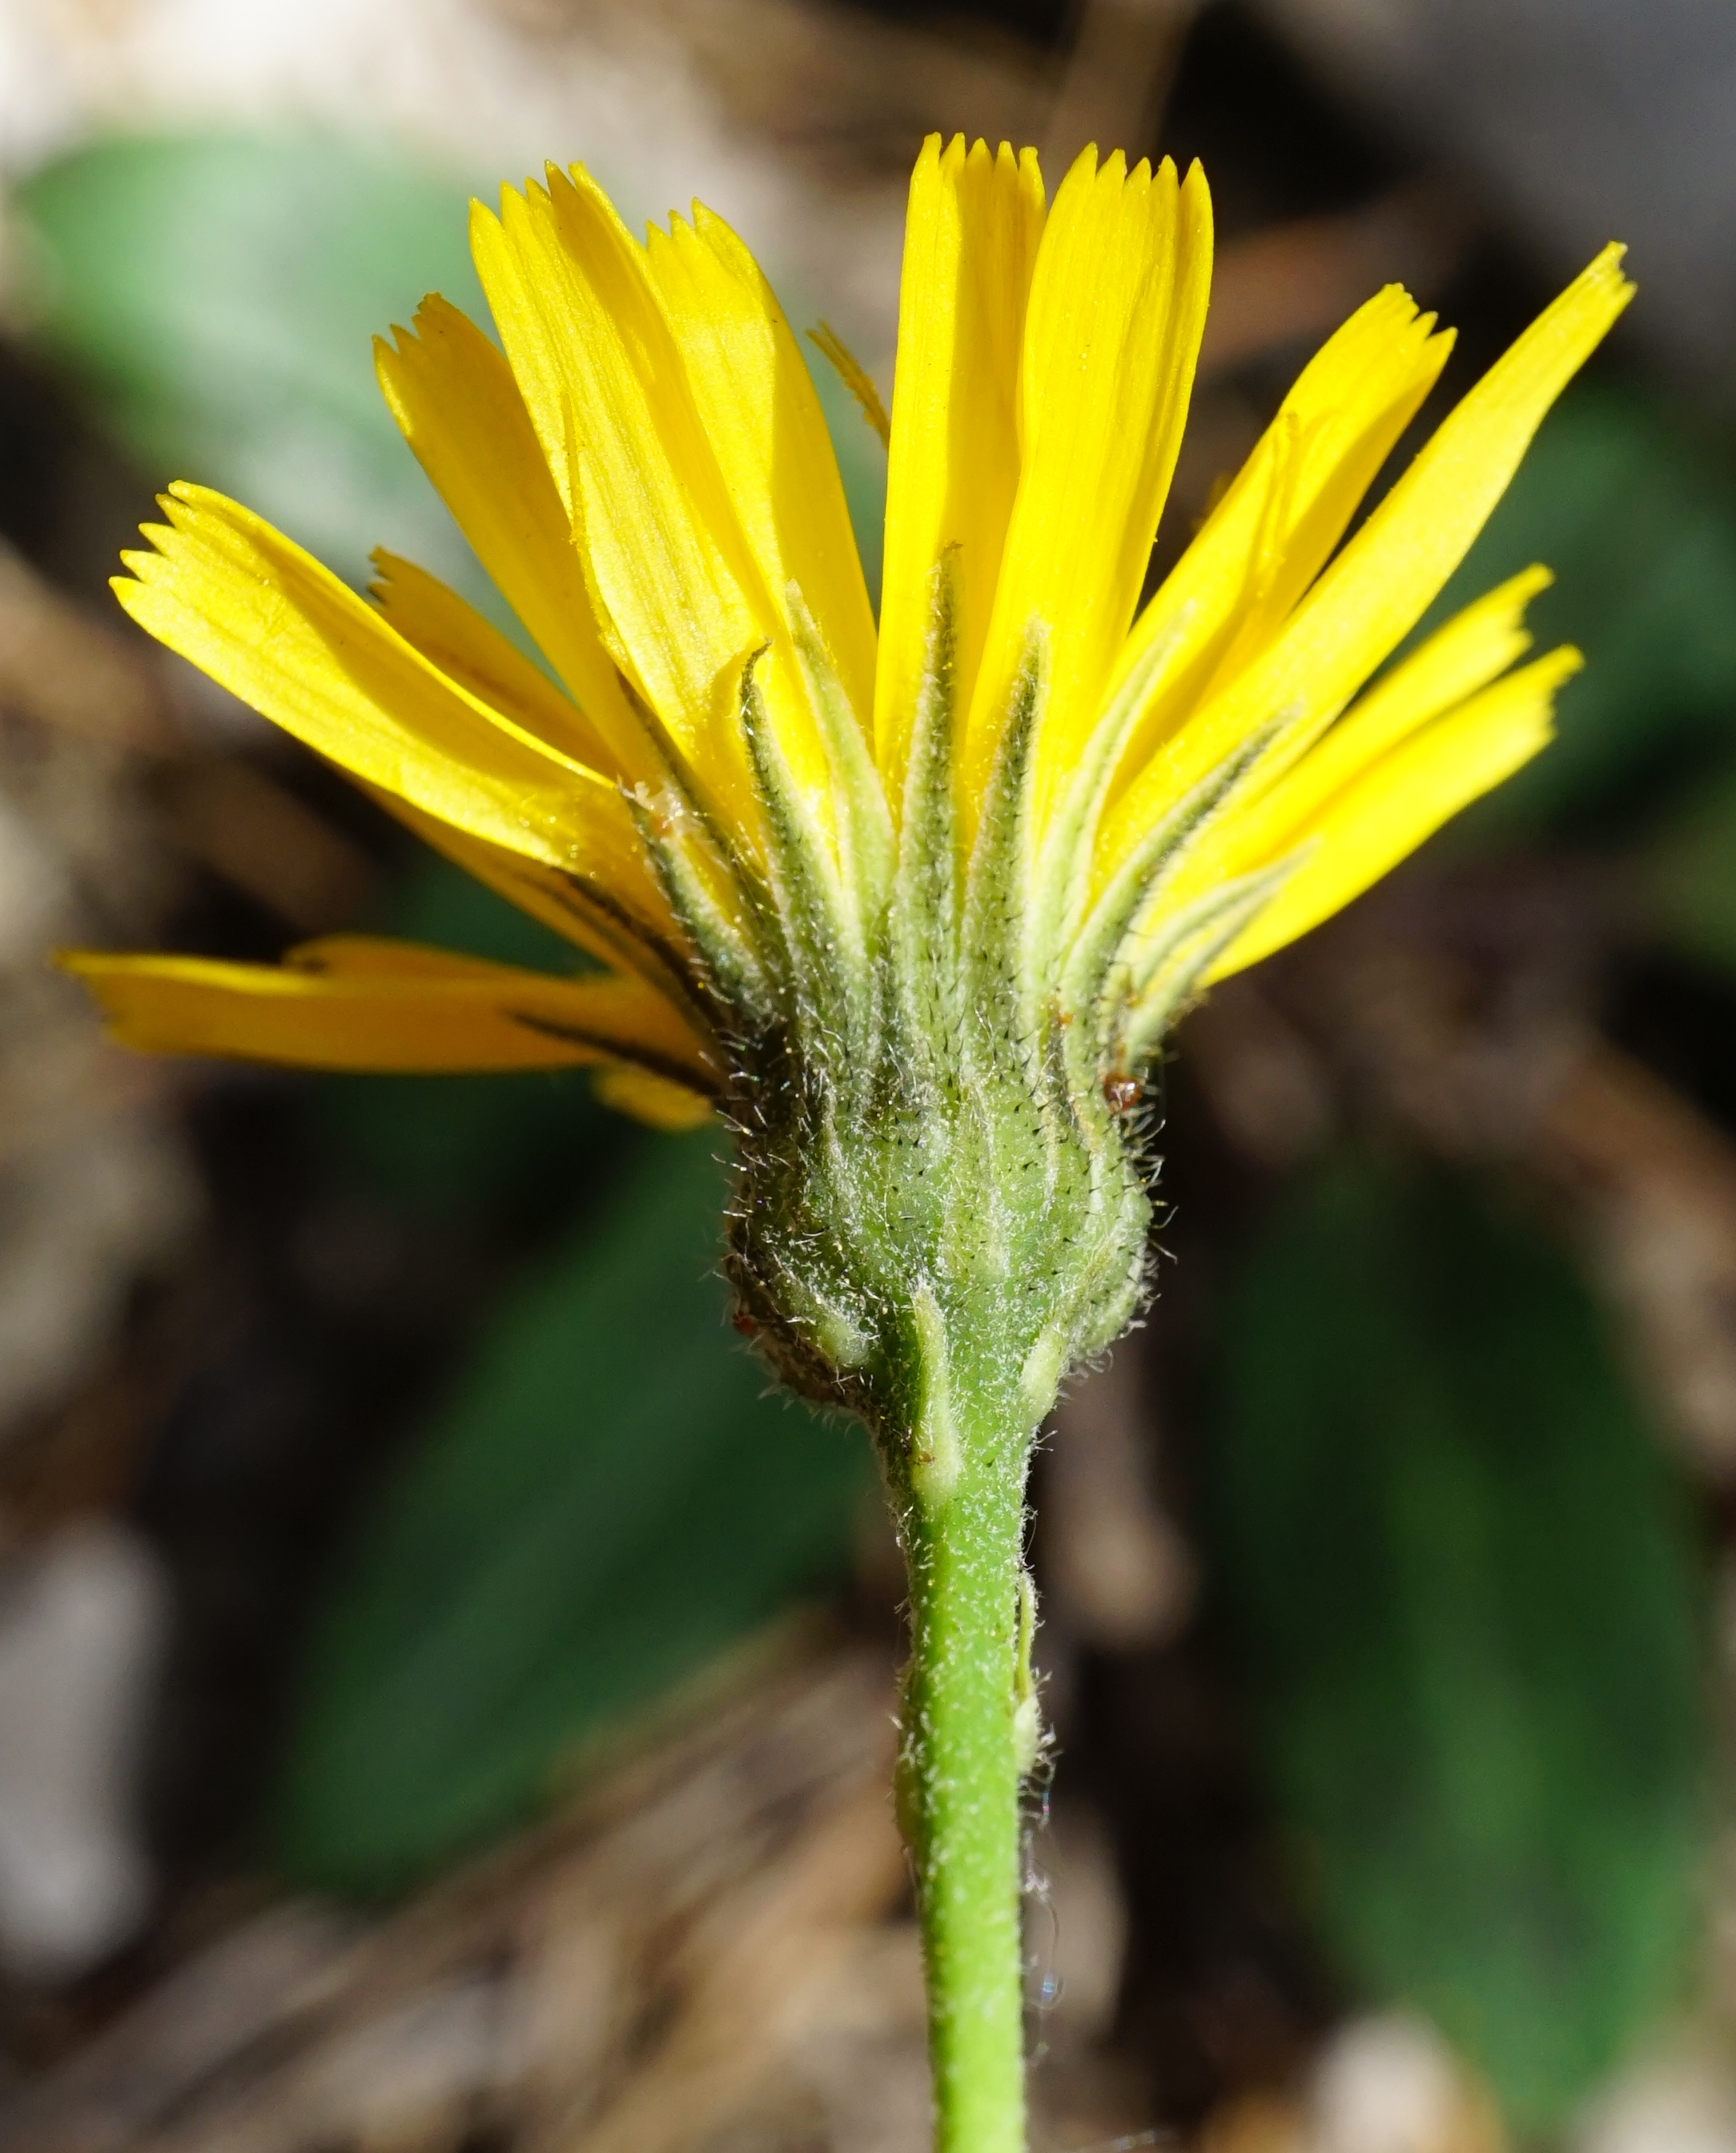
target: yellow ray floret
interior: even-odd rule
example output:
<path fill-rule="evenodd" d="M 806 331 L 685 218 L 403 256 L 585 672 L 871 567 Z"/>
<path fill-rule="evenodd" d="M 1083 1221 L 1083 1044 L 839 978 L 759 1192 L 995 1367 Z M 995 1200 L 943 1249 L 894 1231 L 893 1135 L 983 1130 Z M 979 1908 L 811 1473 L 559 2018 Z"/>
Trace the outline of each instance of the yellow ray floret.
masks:
<path fill-rule="evenodd" d="M 1341 537 L 1368 485 L 1438 377 L 1453 344 L 1399 288 L 1389 286 L 1357 312 L 1302 371 L 1268 429 L 1172 573 L 1142 613 L 1117 660 L 1116 683 L 1142 675 L 1140 701 L 1122 756 L 1129 777 L 1220 683 L 1268 642 Z"/>
<path fill-rule="evenodd" d="M 178 485 L 163 503 L 170 522 L 145 528 L 155 550 L 124 556 L 133 576 L 114 583 L 122 606 L 153 634 L 338 766 L 472 835 L 556 867 L 607 873 L 628 886 L 646 882 L 630 820 L 615 785 L 535 737 L 449 679 L 328 571 L 245 509 L 205 489 Z"/>
<path fill-rule="evenodd" d="M 725 454 L 739 472 L 753 452 L 730 428 L 738 399 L 703 352 L 692 369 L 645 248 L 632 237 L 588 174 L 549 172 L 548 188 L 505 194 L 499 222 L 478 211 L 474 225 L 479 269 L 570 515 L 607 647 L 735 831 L 751 839 L 758 822 L 735 716 L 734 692 L 744 658 L 764 643 L 783 644 L 784 595 L 781 557 L 755 552 L 753 537 L 765 542 L 776 518 L 762 514 L 752 535 L 732 493 Z M 798 693 L 794 660 L 780 647 L 762 683 L 797 781 L 824 807 L 826 771 L 814 725 Z"/>
<path fill-rule="evenodd" d="M 1291 760 L 1337 716 L 1357 687 L 1383 662 L 1439 592 L 1498 501 L 1546 411 L 1612 323 L 1632 293 L 1619 269 L 1620 249 L 1610 247 L 1589 267 L 1449 415 L 1397 484 L 1303 598 L 1278 634 L 1158 749 L 1117 804 L 1106 825 L 1099 873 L 1105 876 L 1154 819 L 1247 738 L 1274 722 L 1281 728 L 1274 754 Z"/>
<path fill-rule="evenodd" d="M 1297 939 L 1360 895 L 1460 810 L 1505 779 L 1548 743 L 1555 692 L 1581 663 L 1578 652 L 1566 647 L 1500 681 L 1372 762 L 1292 832 L 1299 864 L 1269 904 L 1212 968 L 1207 980 L 1227 976 Z"/>
<path fill-rule="evenodd" d="M 1044 197 L 1035 154 L 954 140 L 943 150 L 935 136 L 925 145 L 912 177 L 904 257 L 891 426 L 879 661 L 873 720 L 875 745 L 895 815 L 900 811 L 901 772 L 927 651 L 932 574 L 943 555 L 956 552 L 958 613 L 955 664 L 959 703 L 967 708 L 984 643 L 1020 472 L 1018 400 L 1026 308 L 1044 221 Z"/>
<path fill-rule="evenodd" d="M 416 313 L 413 331 L 394 330 L 394 343 L 375 340 L 376 368 L 385 399 L 404 436 L 480 558 L 607 749 L 596 757 L 581 755 L 606 775 L 646 776 L 646 746 L 622 694 L 615 664 L 604 647 L 587 593 L 582 560 L 570 542 L 570 520 L 511 369 L 486 335 L 450 303 L 431 295 Z"/>
<path fill-rule="evenodd" d="M 1019 477 L 980 673 L 972 693 L 963 772 L 965 801 L 979 797 L 993 760 L 1005 707 L 1034 624 L 1043 633 L 1048 692 L 1033 811 L 1042 822 L 1050 776 L 1071 767 L 1097 714 L 1117 654 L 1128 631 L 1177 453 L 1206 312 L 1212 257 L 1210 199 L 1198 166 L 1180 184 L 1171 162 L 1126 174 L 1119 152 L 1101 170 L 1087 150 L 1069 174 L 1049 212 L 1029 297 L 1020 370 Z"/>
<path fill-rule="evenodd" d="M 115 588 L 133 618 L 359 782 L 445 855 L 609 967 L 606 976 L 559 980 L 350 938 L 309 945 L 275 969 L 169 959 L 73 959 L 131 1042 L 349 1068 L 602 1066 L 607 1096 L 645 1118 L 675 1126 L 792 1041 L 858 1071 L 884 1056 L 904 1083 L 969 1020 L 1091 1095 L 1090 1053 L 1146 1055 L 1190 995 L 1317 925 L 1545 743 L 1571 650 L 1525 664 L 1524 609 L 1548 574 L 1528 570 L 1389 663 L 1466 553 L 1550 405 L 1632 295 L 1609 247 L 1461 400 L 1352 537 L 1360 503 L 1441 373 L 1452 339 L 1397 286 L 1371 297 L 1313 358 L 1162 584 L 1134 618 L 1180 442 L 1211 280 L 1212 213 L 1203 174 L 1084 153 L 1048 206 L 1035 153 L 932 137 L 912 174 L 891 411 L 829 330 L 817 338 L 889 437 L 884 581 L 877 635 L 819 400 L 797 342 L 749 249 L 702 205 L 637 240 L 581 166 L 474 209 L 472 245 L 503 348 L 437 297 L 376 351 L 382 389 L 409 442 L 546 661 L 546 671 L 426 571 L 383 554 L 372 606 L 243 507 L 181 485 Z"/>
<path fill-rule="evenodd" d="M 614 775 L 617 761 L 580 708 L 489 622 L 437 578 L 381 548 L 371 557 L 377 573 L 369 593 L 391 627 L 446 677 L 534 738 L 601 775 Z"/>
<path fill-rule="evenodd" d="M 693 225 L 673 216 L 667 234 L 652 226 L 646 243 L 649 276 L 678 347 L 732 505 L 772 612 L 782 621 L 787 587 L 793 580 L 825 629 L 841 683 L 855 709 L 866 710 L 874 690 L 875 626 L 842 486 L 819 400 L 805 363 L 766 281 L 749 252 L 723 220 L 696 204 Z"/>
<path fill-rule="evenodd" d="M 1513 578 L 1455 618 L 1366 693 L 1305 756 L 1261 784 L 1256 777 L 1230 813 L 1208 828 L 1165 893 L 1168 906 L 1190 902 L 1211 887 L 1277 861 L 1293 848 L 1302 831 L 1333 800 L 1412 735 L 1461 705 L 1507 670 L 1530 646 L 1522 620 L 1528 601 L 1551 581 L 1547 570 L 1536 567 Z M 1576 655 L 1572 663 L 1551 677 L 1565 679 L 1578 664 Z"/>
<path fill-rule="evenodd" d="M 94 989 L 119 1039 L 135 1047 L 356 1071 L 444 1072 L 561 1067 L 613 1061 L 634 1066 L 705 1101 L 716 1082 L 696 1041 L 660 997 L 639 982 L 607 977 L 563 980 L 404 944 L 358 936 L 333 936 L 300 946 L 278 967 L 175 957 L 69 955 L 62 961 Z"/>

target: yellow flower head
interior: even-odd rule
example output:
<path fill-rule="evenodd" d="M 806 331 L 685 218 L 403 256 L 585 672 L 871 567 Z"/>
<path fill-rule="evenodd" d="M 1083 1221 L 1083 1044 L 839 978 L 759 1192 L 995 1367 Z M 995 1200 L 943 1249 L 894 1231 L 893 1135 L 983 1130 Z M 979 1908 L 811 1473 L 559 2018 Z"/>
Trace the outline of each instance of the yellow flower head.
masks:
<path fill-rule="evenodd" d="M 1541 568 L 1515 578 L 1367 685 L 1438 593 L 1500 496 L 1542 415 L 1631 297 L 1612 246 L 1466 396 L 1348 542 L 1360 500 L 1441 370 L 1451 339 L 1396 286 L 1373 297 L 1317 354 L 1176 566 L 1142 608 L 1140 594 L 1182 433 L 1210 288 L 1211 215 L 1203 174 L 1082 155 L 1047 208 L 1035 154 L 929 140 L 911 181 L 891 420 L 841 348 L 833 351 L 889 442 L 884 592 L 877 634 L 820 408 L 801 353 L 750 254 L 708 211 L 635 241 L 582 167 L 473 212 L 472 247 L 504 349 L 437 297 L 377 353 L 383 390 L 414 452 L 548 664 L 545 672 L 423 570 L 382 554 L 371 604 L 241 506 L 178 484 L 116 593 L 141 625 L 350 775 L 434 845 L 602 964 L 558 978 L 366 937 L 328 937 L 272 968 L 145 955 L 70 958 L 133 1045 L 355 1069 L 477 1070 L 592 1063 L 615 1104 L 670 1127 L 723 1109 L 740 1142 L 734 1251 L 744 1304 L 783 1339 L 783 1362 L 831 1394 L 909 1281 L 1028 1273 L 1052 1246 L 1120 1281 L 1013 1324 L 1039 1379 L 1118 1328 L 1136 1293 L 1146 1200 L 1114 1114 L 1186 1002 L 1333 913 L 1546 741 L 1553 692 L 1579 660 L 1566 649 L 1515 669 Z"/>
<path fill-rule="evenodd" d="M 1028 1657 L 1035 1598 L 1021 1563 L 1033 1437 L 1068 1368 L 1115 1338 L 1142 1292 L 1150 1208 L 1138 1117 L 1124 1111 L 1167 1026 L 1191 997 L 1323 919 L 1543 744 L 1569 650 L 1515 668 L 1538 570 L 1514 579 L 1381 674 L 1485 522 L 1546 410 L 1628 299 L 1614 247 L 1593 263 L 1464 400 L 1348 542 L 1358 502 L 1440 372 L 1450 340 L 1396 287 L 1373 298 L 1322 349 L 1156 594 L 1139 603 L 1180 437 L 1206 309 L 1212 233 L 1203 176 L 1082 155 L 1047 208 L 1034 154 L 928 142 L 912 181 L 891 419 L 883 598 L 877 634 L 833 455 L 804 358 L 750 255 L 707 211 L 636 242 L 581 168 L 475 213 L 472 242 L 501 346 L 437 298 L 378 355 L 383 389 L 413 449 L 547 663 L 543 671 L 422 570 L 383 556 L 371 605 L 241 506 L 180 485 L 117 592 L 135 620 L 357 780 L 430 842 L 601 963 L 560 978 L 355 936 L 307 945 L 276 968 L 149 957 L 76 957 L 122 1037 L 140 1046 L 353 1068 L 454 1070 L 593 1063 L 617 1104 L 669 1125 L 722 1112 L 736 1138 L 728 1256 L 742 1320 L 790 1383 L 860 1414 L 876 1434 L 909 1568 L 911 1637 L 899 1786 L 927 1948 L 938 2143 L 995 2153 L 1022 2146 L 1019 1782 L 1041 1747 Z M 840 350 L 871 416 L 878 400 Z"/>
<path fill-rule="evenodd" d="M 962 938 L 954 970 L 984 958 L 985 906 L 1023 915 L 1003 958 L 1028 1030 L 1059 1010 L 1103 1071 L 1136 1072 L 1185 1000 L 1335 911 L 1547 739 L 1552 692 L 1578 661 L 1565 649 L 1513 671 L 1539 569 L 1496 591 L 1365 690 L 1465 552 L 1551 402 L 1631 295 L 1610 247 L 1460 404 L 1350 542 L 1339 543 L 1363 493 L 1437 376 L 1451 343 L 1398 287 L 1376 295 L 1323 347 L 1156 595 L 1137 603 L 1182 431 L 1210 287 L 1211 213 L 1203 174 L 1083 155 L 1047 209 L 1035 154 L 928 140 L 912 177 L 891 420 L 882 611 L 877 638 L 831 447 L 801 353 L 749 252 L 708 211 L 636 242 L 581 167 L 473 213 L 473 248 L 505 351 L 438 297 L 377 354 L 383 389 L 414 450 L 548 663 L 546 674 L 422 570 L 381 554 L 371 605 L 239 505 L 179 484 L 116 592 L 143 626 L 358 780 L 436 846 L 602 961 L 607 973 L 557 979 L 360 937 L 328 938 L 272 968 L 148 957 L 73 959 L 133 1045 L 353 1068 L 453 1070 L 600 1062 L 616 1102 L 666 1123 L 703 1117 L 729 1088 L 745 1043 L 805 1000 L 848 995 L 887 941 L 894 885 L 938 844 L 952 890 L 911 930 Z M 875 1048 L 867 1006 L 846 1024 L 857 1051 Z"/>

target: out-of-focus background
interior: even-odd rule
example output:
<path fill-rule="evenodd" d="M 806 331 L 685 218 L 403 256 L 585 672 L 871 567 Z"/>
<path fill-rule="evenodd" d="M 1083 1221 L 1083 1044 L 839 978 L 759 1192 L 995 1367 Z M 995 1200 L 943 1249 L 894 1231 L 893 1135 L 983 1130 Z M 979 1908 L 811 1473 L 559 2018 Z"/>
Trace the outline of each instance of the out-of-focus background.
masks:
<path fill-rule="evenodd" d="M 1160 2145 L 1223 2153 L 1736 2153 L 1736 14 L 1687 0 L 0 0 L 0 2145 L 8 2152 L 916 2151 L 926 2130 L 919 1967 L 887 1794 L 899 1583 L 862 1438 L 767 1397 L 714 1278 L 715 1140 L 649 1137 L 600 1109 L 581 1077 L 330 1081 L 122 1056 L 43 953 L 68 941 L 267 958 L 306 934 L 358 924 L 531 962 L 559 959 L 541 934 L 414 847 L 310 757 L 128 629 L 103 583 L 158 486 L 183 476 L 239 494 L 358 583 L 384 543 L 492 602 L 375 394 L 368 341 L 432 289 L 480 305 L 463 239 L 466 196 L 581 156 L 637 218 L 703 196 L 754 246 L 798 327 L 828 320 L 888 389 L 906 176 L 931 128 L 1039 144 L 1052 179 L 1088 140 L 1206 160 L 1221 236 L 1212 326 L 1160 558 L 1172 557 L 1323 333 L 1384 281 L 1401 279 L 1461 332 L 1435 415 L 1607 237 L 1627 239 L 1641 300 L 1557 411 L 1444 606 L 1540 557 L 1559 572 L 1535 622 L 1588 654 L 1550 753 L 1369 899 L 1187 1021 L 1163 1076 L 1161 1290 L 1145 1326 L 1067 1399 L 1040 1463 L 1035 1548 L 1055 1773 L 1031 1820 L 1028 1942 L 1037 2145 L 1061 2153 Z M 872 582 L 884 457 L 819 367 Z"/>

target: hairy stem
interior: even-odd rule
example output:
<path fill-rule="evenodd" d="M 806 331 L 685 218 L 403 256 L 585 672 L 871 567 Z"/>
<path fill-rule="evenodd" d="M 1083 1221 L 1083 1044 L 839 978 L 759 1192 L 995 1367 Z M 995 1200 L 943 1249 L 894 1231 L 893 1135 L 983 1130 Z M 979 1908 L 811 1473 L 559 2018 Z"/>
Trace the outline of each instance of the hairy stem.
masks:
<path fill-rule="evenodd" d="M 1020 1780 L 1030 1761 L 1028 1730 L 1015 1722 L 1020 1690 L 1020 1619 L 1024 1478 L 1033 1432 L 1017 1403 L 960 1382 L 955 1374 L 941 1410 L 951 1423 L 957 1468 L 929 1477 L 918 1467 L 897 1493 L 909 1574 L 912 1655 L 906 1681 L 899 1807 L 916 1865 L 926 1967 L 937 2153 L 1024 2153 Z"/>

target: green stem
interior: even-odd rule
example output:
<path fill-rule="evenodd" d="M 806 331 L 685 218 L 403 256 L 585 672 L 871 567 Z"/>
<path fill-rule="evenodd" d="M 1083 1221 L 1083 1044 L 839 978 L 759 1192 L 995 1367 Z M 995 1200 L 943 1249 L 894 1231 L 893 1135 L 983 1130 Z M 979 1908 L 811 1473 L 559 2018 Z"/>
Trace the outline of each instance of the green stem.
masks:
<path fill-rule="evenodd" d="M 1024 1476 L 1032 1433 L 960 1399 L 957 1467 L 944 1492 L 909 1490 L 900 1507 L 910 1582 L 912 1657 L 906 1682 L 900 1808 L 916 1863 L 926 1969 L 937 2153 L 1024 2153 L 1020 1779 L 1024 1765 L 1014 1721 L 1019 1680 L 1019 1621 Z"/>

